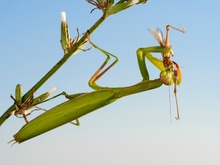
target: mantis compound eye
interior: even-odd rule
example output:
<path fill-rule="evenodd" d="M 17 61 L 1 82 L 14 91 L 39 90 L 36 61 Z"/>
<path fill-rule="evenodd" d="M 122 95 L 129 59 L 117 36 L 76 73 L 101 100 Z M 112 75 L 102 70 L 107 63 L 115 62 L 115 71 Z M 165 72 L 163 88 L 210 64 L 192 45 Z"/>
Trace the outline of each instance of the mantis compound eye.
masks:
<path fill-rule="evenodd" d="M 164 70 L 166 71 L 162 71 L 160 74 L 160 78 L 162 82 L 166 85 L 170 85 L 174 83 L 174 73 L 173 72 L 169 70 Z"/>

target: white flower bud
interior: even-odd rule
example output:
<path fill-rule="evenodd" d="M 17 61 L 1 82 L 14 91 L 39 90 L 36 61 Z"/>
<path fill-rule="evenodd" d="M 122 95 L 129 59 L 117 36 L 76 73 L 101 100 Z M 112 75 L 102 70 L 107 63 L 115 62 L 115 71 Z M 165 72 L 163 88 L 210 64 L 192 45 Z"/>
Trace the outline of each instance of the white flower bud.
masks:
<path fill-rule="evenodd" d="M 66 12 L 61 12 L 61 20 L 62 22 L 66 22 Z"/>
<path fill-rule="evenodd" d="M 133 0 L 131 1 L 132 5 L 139 3 L 139 0 Z"/>
<path fill-rule="evenodd" d="M 58 89 L 55 87 L 53 88 L 52 89 L 48 91 L 49 96 L 50 95 L 56 91 Z"/>

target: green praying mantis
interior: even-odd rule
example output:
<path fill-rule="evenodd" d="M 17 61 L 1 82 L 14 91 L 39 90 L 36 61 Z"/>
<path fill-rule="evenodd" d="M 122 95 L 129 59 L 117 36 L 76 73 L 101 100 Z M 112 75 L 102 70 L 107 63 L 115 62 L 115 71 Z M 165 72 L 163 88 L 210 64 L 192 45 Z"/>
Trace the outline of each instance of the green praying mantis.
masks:
<path fill-rule="evenodd" d="M 155 46 L 144 48 L 139 48 L 136 53 L 139 67 L 143 80 L 140 82 L 131 86 L 125 87 L 103 87 L 97 84 L 97 80 L 98 80 L 110 69 L 118 62 L 118 57 L 102 49 L 95 44 L 90 40 L 89 31 L 87 34 L 87 41 L 95 48 L 103 53 L 106 57 L 105 61 L 102 64 L 89 80 L 89 86 L 95 91 L 87 93 L 80 93 L 72 95 L 68 95 L 64 92 L 54 97 L 56 97 L 62 94 L 66 96 L 69 100 L 56 106 L 37 117 L 22 127 L 19 132 L 14 135 L 14 139 L 15 143 L 20 143 L 35 137 L 56 128 L 72 121 L 76 120 L 76 125 L 79 125 L 78 120 L 79 118 L 100 108 L 112 103 L 118 99 L 129 95 L 157 88 L 163 84 L 168 85 L 174 84 L 174 92 L 176 100 L 177 108 L 177 114 L 176 119 L 179 120 L 180 118 L 177 99 L 176 92 L 176 86 L 180 84 L 182 79 L 181 72 L 179 65 L 173 61 L 172 61 L 171 57 L 173 54 L 172 47 L 169 42 L 169 31 L 172 27 L 172 29 L 177 30 L 181 32 L 185 32 L 185 30 L 178 29 L 170 25 L 166 25 L 166 37 L 164 38 L 161 29 L 156 29 L 149 30 L 153 35 L 160 45 L 161 46 Z M 149 79 L 149 74 L 146 66 L 145 57 L 155 66 L 161 71 L 160 78 L 152 80 Z M 69 36 L 67 33 L 63 33 L 61 40 L 62 47 L 64 51 L 68 52 L 71 46 L 70 42 L 73 43 L 68 37 Z M 162 53 L 162 60 L 155 57 L 150 54 L 153 53 Z M 112 56 L 115 60 L 107 67 L 108 62 Z M 62 26 L 64 27 L 64 31 L 68 31 L 66 26 Z M 66 24 L 65 20 L 62 22 Z"/>

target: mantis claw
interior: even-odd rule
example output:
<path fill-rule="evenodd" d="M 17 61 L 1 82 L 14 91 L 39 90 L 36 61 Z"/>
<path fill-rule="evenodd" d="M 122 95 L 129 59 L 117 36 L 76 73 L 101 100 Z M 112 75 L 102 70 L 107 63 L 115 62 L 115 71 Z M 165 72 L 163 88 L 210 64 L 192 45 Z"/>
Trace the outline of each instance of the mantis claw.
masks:
<path fill-rule="evenodd" d="M 12 143 L 11 145 L 11 147 L 15 144 L 18 143 L 17 141 L 14 139 L 8 142 L 7 144 L 9 144 Z M 13 143 L 12 142 L 13 142 Z"/>
<path fill-rule="evenodd" d="M 180 119 L 179 117 L 175 117 L 175 118 L 178 122 Z"/>
<path fill-rule="evenodd" d="M 75 119 L 76 123 L 72 121 L 70 123 L 77 126 L 80 126 L 80 123 L 78 119 L 79 118 Z"/>

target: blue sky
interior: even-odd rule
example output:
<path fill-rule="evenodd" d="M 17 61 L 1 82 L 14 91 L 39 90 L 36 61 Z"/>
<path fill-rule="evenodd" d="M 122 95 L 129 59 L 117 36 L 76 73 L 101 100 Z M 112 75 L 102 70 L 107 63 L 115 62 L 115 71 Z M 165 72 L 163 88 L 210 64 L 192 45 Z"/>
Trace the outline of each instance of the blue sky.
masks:
<path fill-rule="evenodd" d="M 123 164 L 130 165 L 136 164 L 141 165 L 193 165 L 197 164 L 204 165 L 210 164 L 215 165 L 219 164 L 220 138 L 220 112 L 218 104 L 220 88 L 218 86 L 220 79 L 218 75 L 220 57 L 218 48 L 220 35 L 218 29 L 220 29 L 219 12 L 220 1 L 216 0 L 206 1 L 165 1 L 161 2 L 150 0 L 144 5 L 135 6 L 125 11 L 110 17 L 94 32 L 91 38 L 95 43 L 119 57 L 119 63 L 100 80 L 99 84 L 106 86 L 127 86 L 142 81 L 138 68 L 135 53 L 138 48 L 159 45 L 147 29 L 159 27 L 163 32 L 167 23 L 177 27 L 183 25 L 188 31 L 184 34 L 172 30 L 170 39 L 175 55 L 173 59 L 182 67 L 183 80 L 178 89 L 178 93 L 181 121 L 175 121 L 175 101 L 173 95 L 173 86 L 170 87 L 172 100 L 173 118 L 172 126 L 170 125 L 168 87 L 164 86 L 155 90 L 125 97 L 110 105 L 85 116 L 80 119 L 81 127 L 75 127 L 68 124 L 24 143 L 10 147 L 7 143 L 12 137 L 24 124 L 24 120 L 12 116 L 0 127 L 0 162 L 5 165 L 20 164 L 52 164 L 56 165 L 73 163 L 80 165 L 94 164 L 99 165 Z M 21 83 L 25 92 L 29 89 L 62 57 L 63 53 L 60 44 L 60 12 L 66 11 L 71 34 L 75 36 L 77 27 L 82 34 L 101 16 L 101 12 L 97 10 L 90 14 L 93 7 L 84 0 L 46 1 L 39 0 L 35 2 L 24 0 L 17 2 L 2 0 L 0 7 L 1 28 L 0 33 L 0 71 L 1 80 L 0 93 L 0 103 L 1 115 L 13 102 L 9 96 L 14 93 L 15 85 Z M 37 95 L 50 89 L 55 86 L 62 92 L 74 93 L 87 91 L 91 91 L 87 84 L 90 77 L 100 65 L 104 58 L 100 53 L 93 49 L 89 51 L 80 53 L 73 57 L 38 91 Z M 148 69 L 152 79 L 159 77 L 159 71 L 148 62 Z M 65 100 L 60 98 L 43 105 L 43 108 L 49 108 Z M 32 115 L 29 119 L 36 117 L 40 112 Z M 154 54 L 159 58 L 161 54 Z"/>

